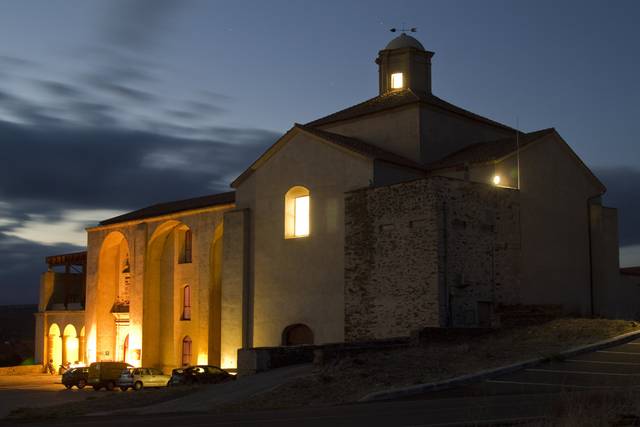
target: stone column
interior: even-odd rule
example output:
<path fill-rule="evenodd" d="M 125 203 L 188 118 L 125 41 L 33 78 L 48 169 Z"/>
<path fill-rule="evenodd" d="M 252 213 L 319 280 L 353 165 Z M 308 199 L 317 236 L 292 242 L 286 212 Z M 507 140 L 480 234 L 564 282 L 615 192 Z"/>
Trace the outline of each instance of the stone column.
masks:
<path fill-rule="evenodd" d="M 79 352 L 78 356 L 79 360 L 81 363 L 85 363 L 87 359 L 86 356 L 86 337 L 83 335 L 79 337 Z"/>
<path fill-rule="evenodd" d="M 45 364 L 49 363 L 50 360 L 54 359 L 54 355 L 53 354 L 55 339 L 56 337 L 53 335 L 48 335 L 47 338 L 47 344 L 46 355 L 47 353 L 46 359 L 44 362 Z"/>
<path fill-rule="evenodd" d="M 60 338 L 62 338 L 62 362 L 60 362 L 64 365 L 66 362 L 67 364 L 67 348 L 68 338 L 70 338 L 66 335 L 64 335 Z"/>

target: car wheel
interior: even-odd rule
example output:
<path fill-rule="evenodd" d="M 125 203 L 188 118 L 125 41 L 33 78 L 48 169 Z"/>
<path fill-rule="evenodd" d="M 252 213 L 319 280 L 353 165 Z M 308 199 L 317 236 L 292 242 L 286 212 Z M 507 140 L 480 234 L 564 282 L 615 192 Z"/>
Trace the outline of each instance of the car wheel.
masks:
<path fill-rule="evenodd" d="M 115 383 L 112 381 L 108 381 L 106 385 L 106 389 L 109 391 L 113 391 L 115 387 Z"/>
<path fill-rule="evenodd" d="M 63 385 L 67 388 L 65 389 L 71 389 L 73 385 L 71 384 L 65 384 Z"/>
<path fill-rule="evenodd" d="M 80 379 L 77 384 L 78 389 L 83 389 L 86 385 L 86 381 L 84 379 Z"/>
<path fill-rule="evenodd" d="M 143 383 L 139 381 L 137 381 L 134 385 L 133 387 L 135 391 L 139 391 L 142 390 L 143 386 Z"/>
<path fill-rule="evenodd" d="M 121 391 L 126 392 L 128 389 L 129 388 L 125 386 L 121 386 L 120 389 Z"/>

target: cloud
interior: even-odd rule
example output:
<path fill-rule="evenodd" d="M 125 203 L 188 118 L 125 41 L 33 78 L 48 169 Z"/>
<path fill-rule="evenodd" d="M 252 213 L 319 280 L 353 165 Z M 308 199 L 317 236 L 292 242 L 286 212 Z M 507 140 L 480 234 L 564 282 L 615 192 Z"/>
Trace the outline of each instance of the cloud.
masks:
<path fill-rule="evenodd" d="M 86 237 L 83 228 L 123 212 L 162 202 L 227 191 L 230 177 L 235 177 L 277 138 L 278 134 L 258 129 L 210 128 L 205 131 L 209 138 L 192 139 L 145 131 L 110 127 L 84 126 L 78 127 L 17 124 L 0 121 L 3 151 L 0 161 L 0 280 L 0 303 L 34 302 L 37 296 L 38 276 L 45 268 L 43 259 L 46 255 L 82 250 L 81 244 Z M 20 288 L 19 294 L 9 291 Z"/>
<path fill-rule="evenodd" d="M 45 257 L 52 254 L 68 253 L 83 250 L 82 247 L 68 244 L 48 245 L 39 244 L 0 232 L 0 304 L 10 304 L 37 303 L 39 288 L 40 274 L 46 270 Z"/>

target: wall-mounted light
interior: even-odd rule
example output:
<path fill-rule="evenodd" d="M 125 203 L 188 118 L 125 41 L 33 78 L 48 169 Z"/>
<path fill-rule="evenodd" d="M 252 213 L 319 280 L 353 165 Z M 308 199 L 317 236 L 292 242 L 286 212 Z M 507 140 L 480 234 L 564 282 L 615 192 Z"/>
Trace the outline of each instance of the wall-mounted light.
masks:
<path fill-rule="evenodd" d="M 501 181 L 501 179 L 500 175 L 494 175 L 493 180 L 492 180 L 494 185 L 500 185 Z"/>

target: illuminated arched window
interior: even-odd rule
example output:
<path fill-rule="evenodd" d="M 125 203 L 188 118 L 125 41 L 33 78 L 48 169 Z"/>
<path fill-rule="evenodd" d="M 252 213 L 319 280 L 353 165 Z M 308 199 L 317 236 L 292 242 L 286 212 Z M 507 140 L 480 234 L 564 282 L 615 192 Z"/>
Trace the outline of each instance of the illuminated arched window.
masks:
<path fill-rule="evenodd" d="M 310 234 L 310 194 L 307 188 L 300 186 L 294 186 L 285 194 L 285 238 L 294 238 L 305 237 Z"/>
<path fill-rule="evenodd" d="M 187 285 L 183 287 L 183 301 L 182 320 L 190 320 L 191 318 L 191 296 L 190 287 L 191 286 Z"/>
<path fill-rule="evenodd" d="M 186 335 L 182 341 L 182 366 L 189 366 L 191 363 L 192 345 L 192 341 L 190 337 Z"/>

